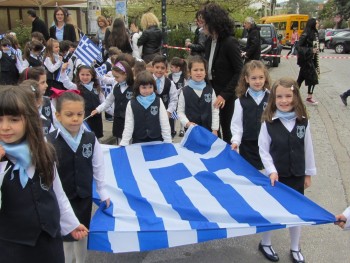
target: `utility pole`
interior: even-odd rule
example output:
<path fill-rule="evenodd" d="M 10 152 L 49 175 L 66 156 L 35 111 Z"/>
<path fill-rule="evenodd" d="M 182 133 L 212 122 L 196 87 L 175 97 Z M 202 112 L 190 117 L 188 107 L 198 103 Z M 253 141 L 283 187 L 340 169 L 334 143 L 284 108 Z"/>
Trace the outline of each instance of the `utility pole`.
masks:
<path fill-rule="evenodd" d="M 276 0 L 271 0 L 271 16 L 275 15 Z"/>
<path fill-rule="evenodd" d="M 161 5 L 162 23 L 162 31 L 163 45 L 167 45 L 168 44 L 167 35 L 167 25 L 166 8 L 166 0 L 162 0 Z M 167 57 L 168 55 L 168 49 L 166 48 L 162 48 L 162 54 Z"/>

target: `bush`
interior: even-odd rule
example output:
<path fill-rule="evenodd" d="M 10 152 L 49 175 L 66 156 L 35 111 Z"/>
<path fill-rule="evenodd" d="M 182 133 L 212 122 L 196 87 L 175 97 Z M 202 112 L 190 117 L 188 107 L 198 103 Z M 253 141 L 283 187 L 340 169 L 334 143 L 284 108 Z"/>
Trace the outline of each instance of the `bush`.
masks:
<path fill-rule="evenodd" d="M 168 34 L 168 45 L 173 46 L 180 47 L 184 47 L 185 41 L 187 39 L 191 39 L 193 42 L 194 34 L 194 33 L 190 31 L 190 29 L 184 26 L 179 25 L 179 28 L 171 30 Z M 169 61 L 174 57 L 187 58 L 188 54 L 189 55 L 187 51 L 185 50 L 170 49 L 172 48 L 168 49 L 168 61 Z"/>
<path fill-rule="evenodd" d="M 16 33 L 16 37 L 22 49 L 25 45 L 25 43 L 31 40 L 31 25 L 29 26 L 24 24 L 22 20 L 16 20 L 16 27 L 11 30 L 12 31 Z"/>

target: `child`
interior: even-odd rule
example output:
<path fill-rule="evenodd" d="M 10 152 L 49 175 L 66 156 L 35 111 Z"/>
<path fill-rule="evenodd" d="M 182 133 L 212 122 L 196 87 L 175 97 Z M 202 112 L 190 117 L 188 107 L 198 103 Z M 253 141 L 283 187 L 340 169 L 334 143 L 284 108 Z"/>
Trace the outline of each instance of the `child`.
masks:
<path fill-rule="evenodd" d="M 167 61 L 165 57 L 160 55 L 154 57 L 152 62 L 154 79 L 156 80 L 156 93 L 162 100 L 167 111 L 169 119 L 170 125 L 174 125 L 174 121 L 171 117 L 172 113 L 176 111 L 178 99 L 178 92 L 174 83 L 170 79 L 166 77 L 167 71 Z M 171 134 L 173 138 L 176 134 L 176 132 L 172 127 L 172 132 Z"/>
<path fill-rule="evenodd" d="M 32 67 L 37 67 L 42 66 L 41 56 L 41 52 L 44 46 L 38 41 L 36 40 L 32 40 L 34 41 L 27 42 L 24 49 L 23 58 L 23 65 L 25 68 Z"/>
<path fill-rule="evenodd" d="M 70 89 L 77 89 L 81 92 L 81 96 L 85 99 L 85 118 L 87 118 L 86 122 L 95 134 L 97 138 L 103 137 L 103 127 L 102 118 L 100 114 L 95 115 L 91 115 L 92 111 L 96 109 L 105 99 L 100 86 L 95 72 L 93 68 L 84 65 L 80 65 L 77 70 L 77 75 L 75 79 L 75 83 L 70 81 L 65 73 L 67 62 L 62 66 L 61 79 L 65 88 Z"/>
<path fill-rule="evenodd" d="M 113 134 L 117 139 L 117 143 L 119 143 L 122 137 L 123 132 L 125 123 L 125 113 L 128 102 L 132 98 L 134 79 L 131 67 L 124 61 L 120 61 L 115 64 L 112 68 L 112 72 L 115 79 L 117 83 L 114 87 L 112 92 L 107 96 L 106 100 L 90 113 L 93 117 L 96 114 L 104 111 L 108 108 L 114 103 L 114 111 L 113 130 Z"/>
<path fill-rule="evenodd" d="M 19 74 L 17 59 L 16 54 L 14 54 L 11 50 L 11 43 L 7 38 L 3 38 L 0 42 L 1 43 L 0 62 L 0 84 L 3 85 L 12 85 L 17 84 L 18 80 Z"/>
<path fill-rule="evenodd" d="M 156 84 L 152 75 L 147 71 L 143 71 L 138 74 L 134 86 L 134 95 L 127 105 L 125 117 L 125 125 L 120 145 L 125 146 L 130 144 L 131 138 L 133 143 L 147 142 L 154 141 L 163 141 L 170 144 L 172 141 L 170 131 L 170 127 L 168 119 L 168 116 L 163 103 L 159 97 L 155 93 L 154 88 Z"/>
<path fill-rule="evenodd" d="M 293 31 L 291 38 L 291 49 L 287 54 L 287 59 L 290 54 L 295 55 L 297 55 L 296 50 L 296 44 L 297 46 L 299 36 L 298 35 L 298 29 L 296 28 L 294 28 Z"/>
<path fill-rule="evenodd" d="M 272 187 L 278 181 L 292 188 L 302 194 L 304 194 L 304 189 L 308 188 L 311 184 L 311 176 L 316 175 L 316 170 L 310 128 L 305 107 L 302 102 L 297 82 L 290 78 L 285 77 L 278 80 L 273 84 L 267 106 L 262 116 L 262 123 L 258 141 L 260 155 L 267 174 L 270 178 Z M 301 231 L 301 226 L 289 228 L 291 242 L 290 251 L 293 262 L 301 263 L 305 262 L 304 258 L 300 250 L 299 243 Z M 272 261 L 278 261 L 278 255 L 274 251 L 271 245 L 271 232 L 267 232 L 262 235 L 262 240 L 259 245 L 259 249 L 264 255 L 268 259 Z"/>
<path fill-rule="evenodd" d="M 243 68 L 238 85 L 236 88 L 236 95 L 238 99 L 235 100 L 235 110 L 231 122 L 231 134 L 232 132 L 231 146 L 232 150 L 237 150 L 239 146 L 239 154 L 258 170 L 262 170 L 263 166 L 259 154 L 258 140 L 261 124 L 261 118 L 263 111 L 266 107 L 271 83 L 268 71 L 267 69 L 261 61 L 253 60 L 246 64 Z"/>
<path fill-rule="evenodd" d="M 22 81 L 29 80 L 29 79 L 37 81 L 39 89 L 43 97 L 43 101 L 41 107 L 41 114 L 53 124 L 55 123 L 55 108 L 52 104 L 50 99 L 44 95 L 46 91 L 48 86 L 46 81 L 47 77 L 45 69 L 42 67 L 31 67 L 33 68 L 29 68 L 25 69 L 20 78 Z"/>
<path fill-rule="evenodd" d="M 173 81 L 178 91 L 178 96 L 180 93 L 182 88 L 186 86 L 187 84 L 187 64 L 185 60 L 178 57 L 173 57 L 170 63 L 170 68 L 171 74 L 168 75 L 169 79 Z M 172 131 L 173 134 L 175 131 L 175 120 L 170 122 Z M 179 132 L 179 137 L 183 137 L 184 135 L 184 129 L 183 125 L 181 125 L 180 134 Z"/>
<path fill-rule="evenodd" d="M 43 98 L 44 98 L 43 94 L 39 87 L 39 83 L 34 80 L 30 79 L 22 82 L 19 86 L 21 88 L 27 89 L 28 90 L 34 94 L 36 102 L 36 105 L 38 109 L 39 117 L 40 115 L 44 136 L 45 136 L 50 132 L 54 131 L 55 129 L 53 125 L 51 120 L 45 117 L 42 113 Z"/>
<path fill-rule="evenodd" d="M 137 60 L 136 59 L 135 64 L 133 68 L 132 67 L 133 71 L 134 78 L 136 78 L 137 74 L 141 72 L 146 70 L 146 63 L 142 60 Z"/>
<path fill-rule="evenodd" d="M 64 89 L 62 82 L 61 82 L 57 80 L 62 64 L 62 56 L 59 55 L 59 42 L 56 40 L 51 38 L 47 42 L 46 52 L 45 56 L 44 65 L 47 71 L 47 83 L 50 89 L 52 87 L 60 89 Z M 49 96 L 52 94 L 50 90 L 47 90 L 46 94 L 44 95 Z"/>
<path fill-rule="evenodd" d="M 2 159 L 1 170 L 5 175 L 1 187 L 1 193 L 2 199 L 0 213 L 0 263 L 21 262 L 51 262 L 64 263 L 64 258 L 61 234 L 66 235 L 70 233 L 74 239 L 80 239 L 86 236 L 88 231 L 85 226 L 81 225 L 75 215 L 63 189 L 55 165 L 55 153 L 51 145 L 46 143 L 43 134 L 33 93 L 27 90 L 12 86 L 8 87 L 2 86 L 0 90 L 0 128 L 1 154 Z"/>
<path fill-rule="evenodd" d="M 189 59 L 188 67 L 189 65 L 190 78 L 188 81 L 188 85 L 183 88 L 180 94 L 178 104 L 178 114 L 180 122 L 186 129 L 191 125 L 200 125 L 207 129 L 217 136 L 217 132 L 219 128 L 219 109 L 215 108 L 214 104 L 216 97 L 214 90 L 206 81 L 207 71 L 207 64 L 204 58 L 200 56 L 194 56 Z"/>
<path fill-rule="evenodd" d="M 105 190 L 104 177 L 104 169 L 102 149 L 98 141 L 95 137 L 94 133 L 86 131 L 83 126 L 84 110 L 84 98 L 77 94 L 72 92 L 64 92 L 57 98 L 56 107 L 56 117 L 59 122 L 57 125 L 58 130 L 51 133 L 47 136 L 48 141 L 52 143 L 57 152 L 58 164 L 58 169 L 64 190 L 79 220 L 89 227 L 92 207 L 92 180 L 95 179 L 97 187 L 97 191 L 102 201 L 106 202 L 108 208 L 110 201 Z M 73 263 L 74 253 L 76 258 L 76 262 L 84 262 L 87 251 L 87 239 L 72 243 L 71 237 L 64 237 L 65 263 Z"/>
<path fill-rule="evenodd" d="M 335 224 L 342 228 L 346 230 L 349 230 L 350 228 L 350 220 L 347 219 L 350 219 L 350 205 L 342 214 L 336 215 L 337 222 L 336 220 Z"/>

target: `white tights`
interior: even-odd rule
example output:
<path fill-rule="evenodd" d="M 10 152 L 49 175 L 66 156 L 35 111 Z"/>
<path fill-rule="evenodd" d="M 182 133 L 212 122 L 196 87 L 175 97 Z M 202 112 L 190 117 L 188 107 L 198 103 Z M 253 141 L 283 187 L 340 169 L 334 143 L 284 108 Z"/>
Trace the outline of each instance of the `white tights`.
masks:
<path fill-rule="evenodd" d="M 87 252 L 87 238 L 83 238 L 82 240 L 71 242 L 63 242 L 65 259 L 65 263 L 73 263 L 74 258 L 76 263 L 84 263 L 86 258 Z"/>
<path fill-rule="evenodd" d="M 301 233 L 301 226 L 295 226 L 297 227 L 293 227 L 289 228 L 291 244 L 290 248 L 295 251 L 299 251 L 299 244 Z M 271 245 L 271 240 L 272 232 L 270 231 L 271 232 L 266 232 L 262 234 L 262 239 L 261 244 L 264 245 Z"/>

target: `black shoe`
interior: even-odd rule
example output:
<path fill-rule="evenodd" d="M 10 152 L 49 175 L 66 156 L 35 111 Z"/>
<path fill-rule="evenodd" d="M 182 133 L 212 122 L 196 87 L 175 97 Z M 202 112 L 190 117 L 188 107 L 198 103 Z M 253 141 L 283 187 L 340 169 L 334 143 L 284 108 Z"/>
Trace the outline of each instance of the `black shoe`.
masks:
<path fill-rule="evenodd" d="M 291 256 L 293 263 L 305 263 L 305 260 L 302 254 L 301 255 L 301 250 L 298 251 L 290 250 L 291 254 Z"/>
<path fill-rule="evenodd" d="M 340 97 L 344 105 L 347 106 L 347 96 L 343 95 L 345 94 L 340 94 Z"/>
<path fill-rule="evenodd" d="M 178 132 L 175 131 L 171 132 L 172 139 L 173 138 L 174 138 L 177 133 Z"/>
<path fill-rule="evenodd" d="M 179 137 L 184 137 L 184 131 L 182 129 L 179 134 Z"/>
<path fill-rule="evenodd" d="M 262 245 L 260 241 L 259 245 L 259 249 L 265 257 L 266 258 L 271 261 L 275 262 L 279 261 L 279 259 L 278 255 L 273 249 L 271 245 Z M 267 253 L 264 248 L 268 248 L 270 250 L 271 254 Z"/>

